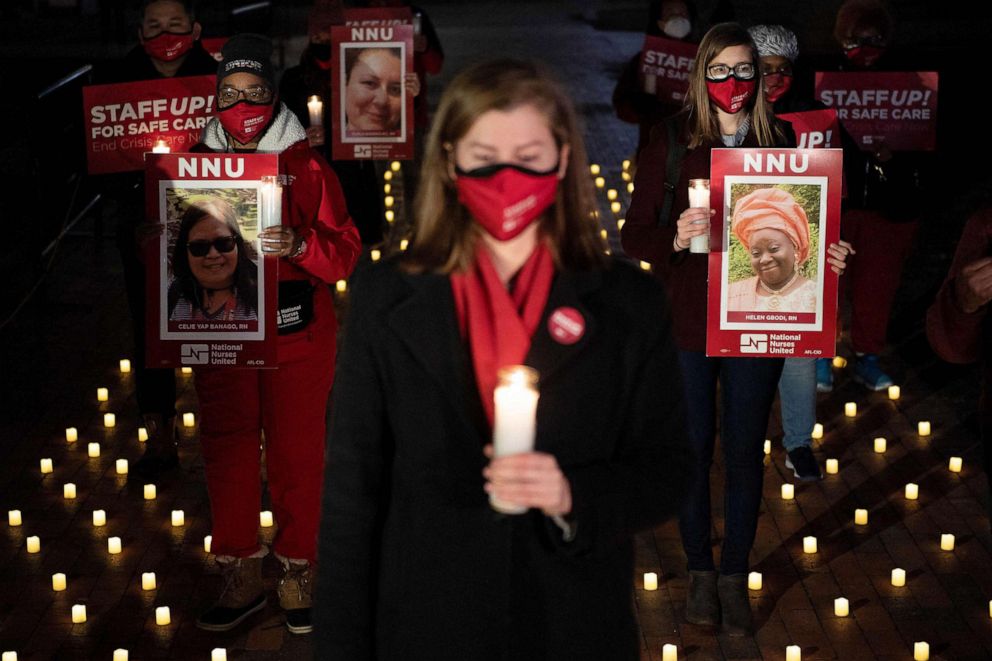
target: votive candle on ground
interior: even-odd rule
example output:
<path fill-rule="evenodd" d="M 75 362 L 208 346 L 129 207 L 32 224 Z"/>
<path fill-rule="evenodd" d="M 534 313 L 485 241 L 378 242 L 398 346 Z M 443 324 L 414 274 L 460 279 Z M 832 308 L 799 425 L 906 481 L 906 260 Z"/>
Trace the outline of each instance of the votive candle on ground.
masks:
<path fill-rule="evenodd" d="M 68 443 L 76 442 L 78 439 L 78 430 L 74 427 L 68 427 L 65 431 L 65 436 Z"/>
<path fill-rule="evenodd" d="M 154 572 L 144 572 L 141 577 L 142 583 L 142 590 L 147 591 L 155 590 L 157 586 L 156 580 L 156 576 Z"/>
<path fill-rule="evenodd" d="M 18 661 L 17 651 L 4 651 L 0 657 L 0 661 Z"/>
<path fill-rule="evenodd" d="M 400 171 L 401 167 L 401 165 L 400 161 L 392 161 L 390 165 L 390 169 L 394 172 L 396 172 Z"/>
<path fill-rule="evenodd" d="M 143 427 L 139 427 L 137 433 L 139 442 L 146 442 L 148 439 L 148 433 L 147 428 Z"/>
<path fill-rule="evenodd" d="M 918 424 L 918 435 L 922 437 L 930 436 L 931 432 L 931 425 L 929 421 L 920 421 Z"/>
<path fill-rule="evenodd" d="M 908 483 L 905 487 L 905 498 L 908 500 L 914 500 L 918 499 L 919 488 L 917 484 L 913 483 Z"/>
<path fill-rule="evenodd" d="M 658 577 L 657 573 L 653 572 L 645 572 L 643 578 L 644 590 L 649 591 L 654 591 L 658 589 Z"/>
<path fill-rule="evenodd" d="M 897 385 L 893 385 L 888 387 L 888 396 L 890 400 L 896 400 L 900 399 L 901 393 L 901 387 Z"/>
<path fill-rule="evenodd" d="M 844 408 L 845 416 L 850 417 L 855 417 L 857 414 L 857 402 L 846 402 Z"/>
<path fill-rule="evenodd" d="M 836 616 L 841 617 L 847 617 L 849 614 L 849 601 L 845 598 L 841 597 L 834 600 L 834 612 Z"/>
<path fill-rule="evenodd" d="M 96 442 L 90 442 L 87 447 L 87 453 L 90 458 L 98 458 L 100 455 L 100 444 Z"/>
<path fill-rule="evenodd" d="M 129 359 L 120 359 L 119 366 L 120 372 L 126 374 L 131 372 L 131 363 Z"/>
<path fill-rule="evenodd" d="M 335 284 L 336 291 L 339 293 L 343 293 L 347 291 L 347 282 L 344 280 L 338 280 Z"/>
<path fill-rule="evenodd" d="M 261 527 L 267 528 L 273 526 L 273 515 L 271 511 L 261 511 L 260 514 L 260 523 Z"/>
<path fill-rule="evenodd" d="M 129 654 L 128 650 L 122 648 L 114 649 L 113 656 L 113 661 L 129 661 Z"/>
<path fill-rule="evenodd" d="M 109 537 L 108 540 L 108 550 L 109 554 L 113 555 L 120 554 L 122 550 L 122 543 L 120 537 Z"/>
<path fill-rule="evenodd" d="M 63 495 L 65 499 L 76 499 L 76 485 L 73 483 L 66 483 L 63 487 Z"/>
<path fill-rule="evenodd" d="M 961 472 L 963 464 L 962 457 L 951 457 L 949 460 L 949 470 L 956 473 Z"/>
<path fill-rule="evenodd" d="M 856 509 L 855 512 L 854 521 L 856 525 L 867 525 L 868 521 L 868 509 Z"/>
<path fill-rule="evenodd" d="M 847 360 L 842 356 L 835 356 L 832 361 L 833 368 L 842 369 L 847 366 Z"/>
<path fill-rule="evenodd" d="M 85 623 L 87 618 L 86 613 L 86 606 L 82 604 L 76 604 L 72 606 L 71 613 L 72 623 Z"/>
<path fill-rule="evenodd" d="M 103 387 L 97 389 L 97 400 L 100 402 L 104 402 L 108 401 L 109 397 L 109 392 L 107 388 Z"/>
<path fill-rule="evenodd" d="M 874 440 L 874 452 L 881 454 L 886 452 L 887 448 L 887 440 L 883 437 L 876 437 Z"/>
<path fill-rule="evenodd" d="M 662 661 L 677 661 L 677 646 L 673 644 L 664 644 L 662 651 Z"/>
<path fill-rule="evenodd" d="M 92 514 L 92 522 L 94 527 L 103 527 L 106 523 L 106 514 L 104 510 L 100 509 L 101 510 L 94 510 Z"/>
<path fill-rule="evenodd" d="M 770 455 L 771 451 L 771 441 L 769 440 L 765 440 L 764 443 L 763 447 L 763 451 L 765 455 Z"/>
<path fill-rule="evenodd" d="M 619 214 L 622 210 L 622 204 L 618 201 L 614 201 L 616 202 L 611 202 L 610 209 L 611 207 L 611 212 L 615 214 Z"/>
<path fill-rule="evenodd" d="M 803 549 L 804 553 L 809 554 L 814 554 L 818 552 L 817 539 L 815 536 L 807 536 L 803 538 Z"/>
<path fill-rule="evenodd" d="M 402 251 L 406 251 L 409 245 L 409 240 L 407 239 L 402 239 L 400 242 L 400 250 Z"/>
<path fill-rule="evenodd" d="M 390 208 L 394 205 L 395 201 L 394 197 L 390 195 L 386 195 L 384 198 L 384 205 L 386 208 Z"/>
<path fill-rule="evenodd" d="M 750 572 L 748 575 L 748 588 L 753 591 L 757 591 L 762 589 L 763 582 L 763 578 L 761 572 Z"/>
<path fill-rule="evenodd" d="M 781 496 L 783 500 L 790 500 L 794 499 L 794 485 L 792 484 L 786 483 L 781 485 Z"/>
<path fill-rule="evenodd" d="M 182 367 L 180 372 L 184 375 L 192 375 L 193 371 L 191 367 Z"/>
<path fill-rule="evenodd" d="M 596 176 L 600 175 L 601 171 L 601 166 L 594 163 L 589 166 L 591 176 Z"/>
<path fill-rule="evenodd" d="M 605 178 L 601 177 L 596 177 L 594 181 L 596 188 L 600 188 L 601 189 L 605 187 Z"/>
<path fill-rule="evenodd" d="M 40 461 L 40 470 L 42 474 L 49 474 L 53 472 L 53 460 L 50 458 L 42 458 Z"/>
<path fill-rule="evenodd" d="M 183 413 L 182 421 L 183 419 L 183 426 L 188 428 L 195 426 L 195 417 L 194 413 L 190 412 Z"/>
<path fill-rule="evenodd" d="M 627 190 L 629 194 L 633 194 L 635 186 L 633 182 L 631 182 L 627 184 Z"/>
<path fill-rule="evenodd" d="M 155 612 L 156 624 L 159 626 L 165 626 L 171 624 L 171 618 L 170 609 L 167 605 L 162 607 L 156 607 Z"/>
<path fill-rule="evenodd" d="M 157 490 L 155 484 L 145 484 L 143 490 L 144 500 L 152 500 L 156 499 L 157 495 Z"/>
<path fill-rule="evenodd" d="M 52 587 L 53 591 L 58 592 L 65 591 L 67 587 L 67 582 L 65 573 L 56 573 L 52 575 Z"/>
<path fill-rule="evenodd" d="M 383 178 L 385 181 L 389 181 L 393 179 L 393 174 L 391 171 L 387 171 L 383 174 Z"/>
<path fill-rule="evenodd" d="M 185 525 L 184 510 L 173 510 L 171 513 L 171 523 L 173 527 L 179 527 Z"/>
<path fill-rule="evenodd" d="M 390 209 L 385 211 L 385 218 L 388 224 L 389 223 L 393 223 L 395 219 L 395 215 L 394 211 Z"/>
<path fill-rule="evenodd" d="M 904 569 L 898 568 L 894 568 L 891 572 L 891 584 L 896 587 L 901 587 L 905 586 L 906 578 L 906 573 Z"/>
<path fill-rule="evenodd" d="M 640 268 L 645 271 L 650 271 L 651 269 L 651 265 L 649 262 L 641 260 L 639 263 Z"/>
<path fill-rule="evenodd" d="M 946 551 L 953 551 L 955 546 L 955 536 L 949 533 L 941 534 L 940 549 Z"/>
<path fill-rule="evenodd" d="M 211 652 L 211 661 L 227 661 L 226 648 L 214 648 Z"/>
<path fill-rule="evenodd" d="M 618 195 L 618 191 L 615 189 L 609 189 L 606 191 L 607 199 L 612 202 L 617 199 Z"/>
<path fill-rule="evenodd" d="M 791 645 L 786 647 L 786 661 L 802 661 L 801 648 L 797 645 Z"/>
<path fill-rule="evenodd" d="M 811 433 L 811 438 L 818 440 L 823 438 L 824 433 L 824 429 L 822 423 L 815 423 L 813 429 Z"/>
<path fill-rule="evenodd" d="M 8 510 L 8 524 L 13 527 L 22 526 L 22 514 L 20 510 Z"/>
<path fill-rule="evenodd" d="M 372 262 L 378 262 L 381 257 L 381 251 L 377 249 L 370 250 L 370 257 Z"/>
<path fill-rule="evenodd" d="M 107 428 L 114 428 L 116 425 L 116 417 L 114 413 L 104 413 L 104 426 Z"/>
<path fill-rule="evenodd" d="M 826 460 L 825 467 L 826 473 L 831 474 L 837 474 L 839 470 L 839 461 L 835 458 L 829 458 Z"/>
<path fill-rule="evenodd" d="M 116 473 L 120 475 L 127 475 L 129 468 L 128 459 L 116 459 Z"/>
<path fill-rule="evenodd" d="M 26 538 L 26 549 L 28 553 L 33 554 L 40 552 L 40 538 L 37 536 L 30 536 Z"/>
<path fill-rule="evenodd" d="M 929 661 L 929 644 L 926 642 L 914 642 L 914 661 Z"/>
<path fill-rule="evenodd" d="M 204 541 L 203 546 L 206 553 L 210 553 L 212 544 L 212 535 L 208 535 L 204 537 Z"/>

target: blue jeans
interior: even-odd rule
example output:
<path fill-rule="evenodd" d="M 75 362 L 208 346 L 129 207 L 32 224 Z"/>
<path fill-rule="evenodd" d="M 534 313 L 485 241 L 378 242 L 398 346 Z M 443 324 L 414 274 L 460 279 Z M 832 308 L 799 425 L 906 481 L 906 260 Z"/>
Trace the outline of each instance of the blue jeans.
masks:
<path fill-rule="evenodd" d="M 689 436 L 694 455 L 690 471 L 690 485 L 680 518 L 680 531 L 690 570 L 704 571 L 715 569 L 711 547 L 711 503 L 709 474 L 714 450 L 718 380 L 720 385 L 721 441 L 725 470 L 724 498 L 725 532 L 721 555 L 721 574 L 747 573 L 749 555 L 755 536 L 761 497 L 763 473 L 763 445 L 769 415 L 783 364 L 783 359 L 749 358 L 708 358 L 701 352 L 679 351 L 687 404 Z"/>
<path fill-rule="evenodd" d="M 784 433 L 782 443 L 787 452 L 802 446 L 812 447 L 811 435 L 816 417 L 816 358 L 786 358 L 778 386 L 781 409 L 782 424 Z"/>

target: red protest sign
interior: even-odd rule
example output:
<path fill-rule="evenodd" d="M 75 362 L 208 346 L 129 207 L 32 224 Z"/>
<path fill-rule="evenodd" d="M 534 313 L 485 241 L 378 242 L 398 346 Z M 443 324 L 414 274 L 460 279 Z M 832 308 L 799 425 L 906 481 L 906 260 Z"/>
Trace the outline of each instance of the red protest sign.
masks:
<path fill-rule="evenodd" d="M 280 224 L 284 207 L 288 210 L 289 198 L 276 183 L 280 171 L 277 154 L 177 154 L 149 154 L 145 167 L 147 215 L 163 225 L 161 236 L 145 245 L 144 255 L 148 274 L 146 325 L 147 340 L 146 365 L 153 367 L 189 366 L 276 367 L 277 358 L 277 322 L 278 258 L 261 253 L 258 234 L 264 228 Z"/>
<path fill-rule="evenodd" d="M 645 39 L 640 58 L 639 73 L 641 88 L 645 93 L 655 95 L 662 101 L 680 103 L 684 100 L 688 87 L 689 72 L 698 50 L 697 45 L 664 37 L 648 35 Z"/>
<path fill-rule="evenodd" d="M 934 72 L 817 72 L 815 78 L 815 92 L 817 100 L 836 109 L 839 120 L 865 151 L 874 151 L 883 140 L 892 151 L 931 151 L 936 149 L 936 125 L 938 94 L 938 74 Z"/>
<path fill-rule="evenodd" d="M 383 27 L 413 24 L 413 13 L 411 7 L 381 7 L 379 8 L 352 8 L 344 10 L 345 25 L 349 27 Z"/>
<path fill-rule="evenodd" d="M 776 116 L 791 124 L 795 134 L 798 148 L 841 148 L 839 121 L 836 110 L 829 108 L 827 109 L 781 114 Z"/>
<path fill-rule="evenodd" d="M 715 210 L 710 239 L 707 316 L 707 356 L 794 357 L 826 357 L 834 355 L 838 277 L 826 262 L 826 246 L 839 240 L 842 157 L 841 149 L 713 149 L 711 157 L 710 206 Z"/>
<path fill-rule="evenodd" d="M 84 121 L 88 170 L 89 174 L 99 174 L 142 170 L 144 166 L 144 154 L 151 151 L 159 140 L 172 151 L 186 151 L 199 141 L 201 131 L 214 111 L 216 78 L 209 75 L 127 83 L 89 86 L 83 88 Z"/>
<path fill-rule="evenodd" d="M 387 160 L 412 158 L 414 150 L 413 96 L 406 90 L 406 76 L 414 73 L 413 58 L 413 26 L 408 24 L 349 26 L 333 26 L 331 30 L 332 42 L 335 46 L 332 57 L 332 89 L 337 91 L 336 107 L 332 108 L 332 155 L 335 160 Z"/>

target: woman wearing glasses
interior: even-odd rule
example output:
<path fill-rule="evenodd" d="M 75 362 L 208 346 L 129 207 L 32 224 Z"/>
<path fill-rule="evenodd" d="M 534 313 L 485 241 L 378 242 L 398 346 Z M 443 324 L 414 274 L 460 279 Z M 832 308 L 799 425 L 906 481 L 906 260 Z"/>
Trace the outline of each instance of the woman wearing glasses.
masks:
<path fill-rule="evenodd" d="M 277 369 L 197 368 L 195 382 L 200 405 L 200 435 L 212 515 L 212 549 L 226 579 L 217 602 L 197 619 L 197 627 L 213 631 L 227 631 L 266 606 L 266 597 L 262 581 L 262 561 L 268 550 L 258 542 L 259 512 L 261 508 L 260 445 L 264 431 L 268 490 L 278 530 L 272 547 L 283 568 L 277 591 L 290 633 L 310 632 L 310 594 L 316 545 L 324 451 L 326 403 L 333 377 L 337 323 L 328 284 L 349 277 L 361 248 L 358 233 L 348 215 L 339 182 L 325 161 L 309 147 L 305 128 L 275 96 L 271 41 L 258 35 L 238 35 L 225 43 L 218 71 L 218 115 L 206 126 L 196 151 L 279 154 L 280 171 L 292 178 L 284 197 L 283 224 L 259 232 L 262 252 L 279 257 L 279 308 L 294 308 L 296 322 L 279 326 Z M 186 248 L 192 262 L 206 248 L 200 265 L 214 276 L 218 288 L 232 281 L 239 297 L 244 294 L 236 274 L 242 262 L 244 243 L 225 253 L 230 236 L 238 237 L 227 224 L 202 221 L 193 226 Z M 202 238 L 195 230 L 204 227 Z"/>
<path fill-rule="evenodd" d="M 724 632 L 745 636 L 752 628 L 746 581 L 749 555 L 755 535 L 761 495 L 764 438 L 769 414 L 782 366 L 782 359 L 708 358 L 705 354 L 708 255 L 689 253 L 691 237 L 710 234 L 711 208 L 688 208 L 688 179 L 709 178 L 711 148 L 789 146 L 794 140 L 790 131 L 773 117 L 760 90 L 756 50 L 746 30 L 735 23 L 724 23 L 714 26 L 703 38 L 692 70 L 686 104 L 682 114 L 655 127 L 652 142 L 641 152 L 632 201 L 622 233 L 625 252 L 653 264 L 656 276 L 666 285 L 673 303 L 674 325 L 689 414 L 689 433 L 694 452 L 688 495 L 681 512 L 680 529 L 690 576 L 685 618 L 692 623 L 714 625 L 722 621 Z M 725 471 L 725 529 L 718 575 L 711 550 L 712 525 L 709 478 L 714 448 L 718 382 L 720 386 L 721 440 Z"/>

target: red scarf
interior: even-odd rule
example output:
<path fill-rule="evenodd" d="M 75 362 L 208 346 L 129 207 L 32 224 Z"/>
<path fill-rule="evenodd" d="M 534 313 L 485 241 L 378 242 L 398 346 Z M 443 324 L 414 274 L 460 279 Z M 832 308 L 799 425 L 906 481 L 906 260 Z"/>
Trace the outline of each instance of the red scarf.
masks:
<path fill-rule="evenodd" d="M 491 427 L 494 419 L 494 392 L 498 379 L 498 370 L 504 366 L 522 364 L 530 348 L 531 339 L 541 320 L 554 276 L 554 266 L 550 251 L 543 243 L 539 244 L 517 275 L 513 291 L 509 293 L 500 280 L 484 245 L 480 242 L 476 250 L 474 266 L 463 273 L 453 273 L 450 277 L 462 336 L 468 338 L 479 393 Z"/>

